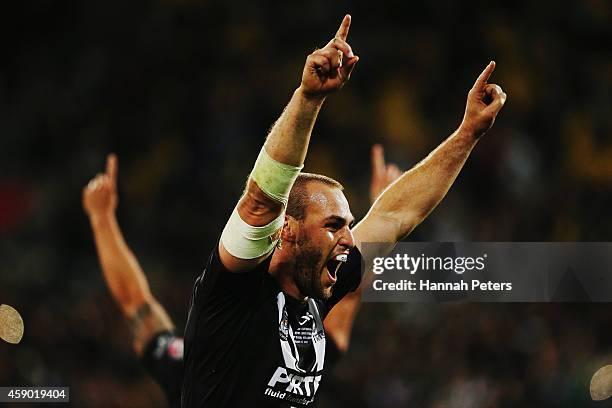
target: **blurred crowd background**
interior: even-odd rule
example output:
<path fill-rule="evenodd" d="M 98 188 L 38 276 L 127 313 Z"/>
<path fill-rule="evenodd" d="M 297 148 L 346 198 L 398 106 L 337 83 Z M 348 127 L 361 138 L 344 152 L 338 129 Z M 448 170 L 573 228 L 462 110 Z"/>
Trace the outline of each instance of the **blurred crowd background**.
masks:
<path fill-rule="evenodd" d="M 367 212 L 371 144 L 382 143 L 389 160 L 408 170 L 457 127 L 462 117 L 466 95 L 475 78 L 492 58 L 498 63 L 492 81 L 502 85 L 509 98 L 494 127 L 479 144 L 445 200 L 408 239 L 426 241 L 612 241 L 612 26 L 612 5 L 609 1 L 417 2 L 391 1 L 219 2 L 203 0 L 116 1 L 94 2 L 40 0 L 13 3 L 0 14 L 2 54 L 0 65 L 0 300 L 22 312 L 26 327 L 24 340 L 17 347 L 0 342 L 0 385 L 70 385 L 73 406 L 164 406 L 163 396 L 133 355 L 128 328 L 103 282 L 87 219 L 81 208 L 81 190 L 91 177 L 102 171 L 107 152 L 119 154 L 119 219 L 128 241 L 150 279 L 153 291 L 180 328 L 184 327 L 191 288 L 234 205 L 267 132 L 298 85 L 305 56 L 331 39 L 346 11 L 354 17 L 348 41 L 361 59 L 348 86 L 328 99 L 316 125 L 305 169 L 334 177 L 343 183 L 354 213 L 359 219 Z M 606 304 L 393 304 L 365 304 L 357 320 L 351 349 L 321 394 L 321 407 L 554 407 L 612 406 L 589 401 L 588 382 L 595 369 L 612 362 L 612 307 Z"/>

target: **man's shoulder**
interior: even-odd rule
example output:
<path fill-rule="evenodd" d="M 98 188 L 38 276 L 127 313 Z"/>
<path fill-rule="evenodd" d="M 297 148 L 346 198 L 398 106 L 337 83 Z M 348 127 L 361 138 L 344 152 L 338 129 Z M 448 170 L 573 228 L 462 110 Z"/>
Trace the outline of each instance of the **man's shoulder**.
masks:
<path fill-rule="evenodd" d="M 226 269 L 219 257 L 219 251 L 217 245 L 212 250 L 202 273 L 196 280 L 193 290 L 189 314 L 191 323 L 210 323 L 217 318 L 223 321 L 228 318 L 236 317 L 242 312 L 253 309 L 260 300 L 276 296 L 279 289 L 278 283 L 268 272 L 270 260 L 266 260 L 249 271 L 243 272 L 232 272 Z"/>
<path fill-rule="evenodd" d="M 211 251 L 203 271 L 196 283 L 199 285 L 228 285 L 235 288 L 242 286 L 252 285 L 259 281 L 262 282 L 264 277 L 267 273 L 269 268 L 271 255 L 262 262 L 250 270 L 242 272 L 233 272 L 229 270 L 224 266 L 220 256 L 218 245 L 215 245 Z"/>

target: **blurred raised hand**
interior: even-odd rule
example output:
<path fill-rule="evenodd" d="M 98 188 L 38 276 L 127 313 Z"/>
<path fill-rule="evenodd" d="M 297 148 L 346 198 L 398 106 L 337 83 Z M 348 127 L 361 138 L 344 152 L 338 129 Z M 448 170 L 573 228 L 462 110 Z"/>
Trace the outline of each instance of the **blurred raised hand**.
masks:
<path fill-rule="evenodd" d="M 118 164 L 116 154 L 111 154 L 107 156 L 106 173 L 100 173 L 90 181 L 83 190 L 82 202 L 85 210 L 89 217 L 93 217 L 114 212 L 118 204 L 118 198 L 116 185 Z"/>
<path fill-rule="evenodd" d="M 118 204 L 117 183 L 118 161 L 116 155 L 110 154 L 107 158 L 105 173 L 99 174 L 91 180 L 83 190 L 83 207 L 89 218 L 100 263 L 104 278 L 114 299 L 129 322 L 133 337 L 133 346 L 138 355 L 142 355 L 145 347 L 157 334 L 166 331 L 172 331 L 174 326 L 166 311 L 152 295 L 147 279 L 136 257 L 126 243 L 116 218 L 115 212 Z"/>
<path fill-rule="evenodd" d="M 393 163 L 389 164 L 386 164 L 384 154 L 384 150 L 382 146 L 378 144 L 372 145 L 371 154 L 371 172 L 370 195 L 370 200 L 372 204 L 376 199 L 385 189 L 389 185 L 401 176 L 402 172 L 397 165 Z"/>

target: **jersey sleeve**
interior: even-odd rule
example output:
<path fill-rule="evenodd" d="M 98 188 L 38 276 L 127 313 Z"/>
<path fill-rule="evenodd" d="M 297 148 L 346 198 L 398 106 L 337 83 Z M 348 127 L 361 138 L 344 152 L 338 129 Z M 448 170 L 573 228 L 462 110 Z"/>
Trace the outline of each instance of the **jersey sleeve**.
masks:
<path fill-rule="evenodd" d="M 222 264 L 219 253 L 218 245 L 216 243 L 208 259 L 203 272 L 195 281 L 191 298 L 190 311 L 190 317 L 196 317 L 205 311 L 218 313 L 229 308 L 232 309 L 244 303 L 245 299 L 249 298 L 253 295 L 254 289 L 261 283 L 263 274 L 267 269 L 269 265 L 271 256 L 258 265 L 253 269 L 249 271 L 237 273 L 230 271 Z"/>
<path fill-rule="evenodd" d="M 145 369 L 151 376 L 162 388 L 166 396 L 171 407 L 178 407 L 180 404 L 180 399 L 184 368 L 183 363 L 183 339 L 174 335 L 173 333 L 165 331 L 160 333 L 153 337 L 146 346 L 142 358 L 142 363 Z"/>
<path fill-rule="evenodd" d="M 218 246 L 216 243 L 210 255 L 205 268 L 203 272 L 196 281 L 193 296 L 193 300 L 203 298 L 229 301 L 231 297 L 242 298 L 246 292 L 252 291 L 254 285 L 262 281 L 262 275 L 268 268 L 271 258 L 271 254 L 261 263 L 249 271 L 243 272 L 230 272 L 221 262 Z"/>

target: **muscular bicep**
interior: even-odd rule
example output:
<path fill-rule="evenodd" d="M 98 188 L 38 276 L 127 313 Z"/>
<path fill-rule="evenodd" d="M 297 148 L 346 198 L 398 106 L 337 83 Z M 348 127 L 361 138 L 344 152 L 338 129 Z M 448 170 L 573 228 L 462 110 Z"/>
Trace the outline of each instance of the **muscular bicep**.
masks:
<path fill-rule="evenodd" d="M 398 230 L 397 219 L 380 214 L 375 214 L 371 211 L 354 227 L 352 231 L 358 247 L 363 253 L 363 243 L 368 243 L 396 242 L 395 237 Z"/>
<path fill-rule="evenodd" d="M 219 253 L 221 262 L 226 269 L 232 272 L 244 272 L 254 268 L 264 260 L 272 252 L 274 240 L 278 239 L 278 227 L 282 227 L 282 222 L 279 218 L 283 212 L 283 204 L 273 199 L 263 192 L 253 180 L 249 179 L 245 193 L 240 200 L 225 228 L 219 244 Z"/>
<path fill-rule="evenodd" d="M 380 256 L 391 251 L 397 242 L 403 238 L 402 231 L 411 231 L 417 225 L 416 221 L 412 226 L 408 226 L 400 221 L 401 217 L 395 217 L 391 215 L 379 213 L 372 209 L 352 230 L 356 245 L 365 259 L 374 256 Z M 378 244 L 368 248 L 363 245 L 367 243 Z M 410 222 L 411 217 L 407 217 L 404 221 Z M 371 252 L 374 247 L 377 253 Z"/>
<path fill-rule="evenodd" d="M 242 219 L 248 224 L 255 227 L 265 226 L 275 219 L 283 210 L 283 204 L 270 197 L 249 177 L 245 193 L 238 202 L 237 209 L 238 213 Z"/>

